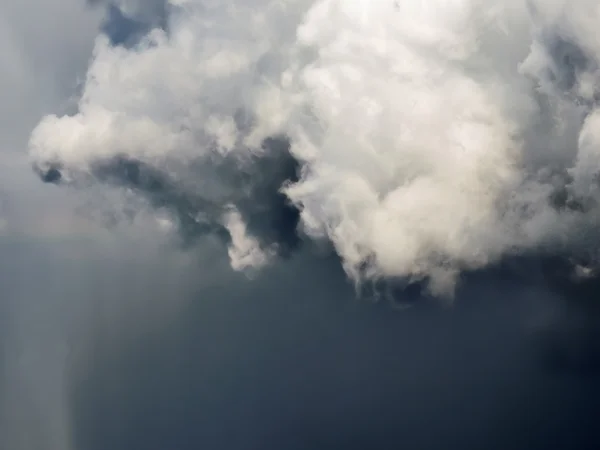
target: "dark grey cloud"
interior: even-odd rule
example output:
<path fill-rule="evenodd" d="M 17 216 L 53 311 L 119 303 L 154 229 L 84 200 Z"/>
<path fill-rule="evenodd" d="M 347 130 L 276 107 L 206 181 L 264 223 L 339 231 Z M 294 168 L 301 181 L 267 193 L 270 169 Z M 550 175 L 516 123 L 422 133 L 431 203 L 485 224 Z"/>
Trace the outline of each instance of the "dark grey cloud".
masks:
<path fill-rule="evenodd" d="M 221 217 L 233 206 L 240 214 L 250 233 L 257 238 L 263 247 L 276 246 L 279 254 L 285 256 L 299 246 L 301 238 L 298 234 L 299 212 L 281 191 L 286 185 L 297 181 L 300 173 L 300 164 L 289 152 L 290 141 L 283 137 L 273 137 L 265 140 L 261 146 L 264 153 L 252 157 L 248 164 L 241 165 L 234 157 L 224 157 L 207 170 L 203 157 L 188 165 L 186 179 L 196 181 L 191 184 L 169 174 L 169 170 L 130 157 L 125 154 L 98 160 L 92 164 L 90 174 L 80 179 L 68 181 L 68 185 L 81 187 L 91 183 L 99 183 L 131 190 L 147 200 L 153 208 L 168 211 L 175 219 L 184 241 L 191 243 L 197 238 L 207 234 L 219 235 L 226 244 L 232 239 Z M 37 171 L 44 182 L 60 185 L 64 182 L 60 163 Z"/>
<path fill-rule="evenodd" d="M 507 276 L 485 273 L 466 282 L 451 310 L 424 305 L 401 312 L 393 312 L 388 304 L 355 303 L 353 291 L 336 261 L 301 254 L 252 281 L 231 273 L 197 288 L 169 324 L 140 326 L 135 312 L 120 324 L 95 317 L 82 352 L 73 359 L 71 403 L 77 449 L 160 449 L 170 446 L 186 449 L 273 448 L 305 449 L 470 448 L 526 449 L 561 448 L 593 449 L 600 440 L 595 424 L 600 390 L 598 374 L 576 365 L 552 365 L 545 359 L 546 339 L 541 346 L 531 324 L 548 312 L 557 294 L 542 285 L 529 286 Z"/>

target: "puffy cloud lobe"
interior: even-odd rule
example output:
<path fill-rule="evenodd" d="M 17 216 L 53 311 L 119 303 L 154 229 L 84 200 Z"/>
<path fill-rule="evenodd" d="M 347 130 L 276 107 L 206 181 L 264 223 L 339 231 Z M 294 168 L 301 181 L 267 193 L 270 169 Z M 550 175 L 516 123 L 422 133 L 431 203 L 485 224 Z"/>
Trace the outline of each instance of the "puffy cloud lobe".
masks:
<path fill-rule="evenodd" d="M 267 256 L 297 244 L 296 224 L 307 237 L 331 242 L 349 275 L 356 281 L 398 278 L 414 281 L 425 280 L 435 294 L 450 294 L 460 272 L 485 267 L 507 256 L 531 252 L 590 253 L 595 207 L 597 162 L 596 68 L 600 55 L 593 33 L 599 10 L 586 0 L 567 2 L 476 2 L 468 0 L 421 2 L 313 0 L 214 2 L 206 0 L 170 1 L 165 27 L 152 29 L 135 46 L 117 46 L 104 36 L 99 38 L 76 115 L 45 118 L 32 134 L 30 148 L 35 167 L 46 181 L 79 184 L 86 180 L 109 182 L 138 192 L 157 208 L 170 210 L 184 229 L 223 234 L 237 267 L 264 263 Z"/>

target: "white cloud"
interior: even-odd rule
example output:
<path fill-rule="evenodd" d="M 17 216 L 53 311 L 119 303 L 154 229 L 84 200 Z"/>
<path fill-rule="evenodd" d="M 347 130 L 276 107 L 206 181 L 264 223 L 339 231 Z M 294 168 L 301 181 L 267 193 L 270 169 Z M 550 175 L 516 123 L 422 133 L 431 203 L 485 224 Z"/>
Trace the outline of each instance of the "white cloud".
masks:
<path fill-rule="evenodd" d="M 203 160 L 207 169 L 224 153 L 237 155 L 241 161 L 260 152 L 257 145 L 268 135 L 284 133 L 292 139 L 292 153 L 304 164 L 302 179 L 284 190 L 301 211 L 302 227 L 309 236 L 330 239 L 354 279 L 389 277 L 429 278 L 434 292 L 450 292 L 460 271 L 480 268 L 514 252 L 529 251 L 548 244 L 575 224 L 585 227 L 593 212 L 581 216 L 551 208 L 548 196 L 553 187 L 539 177 L 550 164 L 566 171 L 573 163 L 579 138 L 580 151 L 572 171 L 576 186 L 590 187 L 589 174 L 595 174 L 596 120 L 589 115 L 578 138 L 584 112 L 577 98 L 593 103 L 599 54 L 593 32 L 597 10 L 590 2 L 533 2 L 534 8 L 519 0 L 503 2 L 462 0 L 421 2 L 313 0 L 215 2 L 191 0 L 171 4 L 168 34 L 155 30 L 137 48 L 127 49 L 111 47 L 106 39 L 98 39 L 77 115 L 44 118 L 31 137 L 30 154 L 41 168 L 59 161 L 66 180 L 83 176 L 97 160 L 123 153 L 157 167 L 169 167 L 172 176 L 186 179 L 190 172 L 173 169 L 166 161 L 189 162 Z M 560 76 L 576 78 L 574 87 L 557 84 Z M 577 67 L 578 52 L 586 55 L 588 67 Z M 561 39 L 570 45 L 559 51 L 553 43 Z M 580 235 L 568 234 L 563 240 L 578 240 Z M 242 124 L 240 114 L 249 118 Z"/>
<path fill-rule="evenodd" d="M 247 227 L 238 211 L 232 208 L 224 217 L 224 223 L 231 236 L 231 242 L 228 251 L 232 268 L 236 270 L 244 271 L 243 270 L 260 268 L 266 265 L 270 257 L 271 252 L 263 250 L 260 246 L 259 242 L 247 233 Z"/>

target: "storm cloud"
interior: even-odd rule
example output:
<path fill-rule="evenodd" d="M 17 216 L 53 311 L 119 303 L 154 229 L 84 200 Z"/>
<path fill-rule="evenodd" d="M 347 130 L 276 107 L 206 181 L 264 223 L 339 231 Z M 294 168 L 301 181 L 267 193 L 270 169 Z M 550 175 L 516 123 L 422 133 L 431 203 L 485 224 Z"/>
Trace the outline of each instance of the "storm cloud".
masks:
<path fill-rule="evenodd" d="M 592 1 L 431 1 L 246 0 L 222 1 L 54 0 L 37 8 L 24 2 L 1 7 L 6 61 L 1 68 L 10 81 L 3 89 L 11 106 L 2 110 L 0 278 L 3 287 L 0 365 L 0 446 L 9 450 L 46 448 L 62 450 L 285 448 L 596 448 L 600 369 L 600 312 L 595 300 L 598 289 L 598 73 L 600 50 L 595 37 L 600 11 Z"/>

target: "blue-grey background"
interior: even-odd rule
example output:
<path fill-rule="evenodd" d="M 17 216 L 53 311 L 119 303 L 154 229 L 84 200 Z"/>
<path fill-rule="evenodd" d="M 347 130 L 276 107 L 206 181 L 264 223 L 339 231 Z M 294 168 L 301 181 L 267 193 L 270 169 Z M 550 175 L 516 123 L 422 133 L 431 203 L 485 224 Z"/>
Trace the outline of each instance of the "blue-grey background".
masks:
<path fill-rule="evenodd" d="M 596 373 L 597 353 L 589 348 L 592 337 L 569 328 L 570 320 L 579 325 L 582 312 L 568 313 L 566 305 L 579 292 L 558 292 L 543 279 L 525 282 L 507 273 L 492 272 L 475 275 L 466 281 L 451 309 L 422 302 L 415 308 L 399 312 L 387 303 L 357 302 L 336 260 L 302 253 L 250 280 L 231 272 L 215 244 L 206 241 L 202 254 L 182 253 L 148 235 L 103 230 L 77 214 L 75 193 L 42 185 L 31 171 L 25 153 L 29 132 L 43 114 L 70 110 L 99 29 L 108 34 L 115 44 L 129 45 L 149 27 L 164 24 L 164 1 L 133 2 L 137 14 L 127 17 L 111 1 L 54 0 L 43 2 L 23 0 L 0 3 L 0 273 L 0 448 L 10 450 L 313 449 L 574 449 L 599 448 L 600 381 Z"/>

